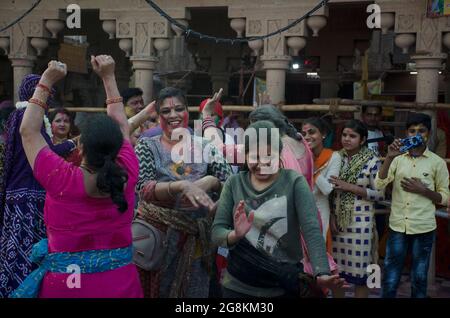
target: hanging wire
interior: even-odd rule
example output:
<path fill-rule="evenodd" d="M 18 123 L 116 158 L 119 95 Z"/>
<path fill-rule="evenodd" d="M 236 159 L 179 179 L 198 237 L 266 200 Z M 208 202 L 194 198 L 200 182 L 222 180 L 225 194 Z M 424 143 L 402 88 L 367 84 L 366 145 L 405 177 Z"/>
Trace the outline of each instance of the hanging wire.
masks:
<path fill-rule="evenodd" d="M 145 0 L 151 7 L 163 17 L 171 23 L 184 31 L 186 37 L 192 36 L 210 41 L 214 41 L 218 44 L 219 43 L 230 43 L 232 46 L 236 43 L 244 43 L 255 40 L 263 40 L 270 37 L 280 34 L 286 31 L 295 26 L 305 19 L 311 16 L 311 15 L 322 7 L 327 5 L 330 0 L 323 0 L 318 3 L 315 7 L 305 14 L 300 18 L 292 22 L 286 26 L 280 29 L 267 34 L 266 35 L 249 37 L 229 39 L 230 38 L 223 38 L 207 35 L 193 30 L 180 23 L 171 17 L 156 4 L 151 0 Z"/>
<path fill-rule="evenodd" d="M 26 12 L 6 26 L 0 29 L 0 33 L 6 30 L 14 25 L 24 18 L 26 16 L 39 5 L 42 0 L 37 0 Z"/>

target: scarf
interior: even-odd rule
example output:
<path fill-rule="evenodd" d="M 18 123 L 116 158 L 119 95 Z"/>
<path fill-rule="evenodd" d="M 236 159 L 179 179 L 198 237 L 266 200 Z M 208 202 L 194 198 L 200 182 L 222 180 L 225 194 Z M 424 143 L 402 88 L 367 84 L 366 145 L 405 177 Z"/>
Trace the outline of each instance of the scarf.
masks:
<path fill-rule="evenodd" d="M 340 152 L 342 159 L 342 164 L 339 175 L 339 178 L 347 183 L 356 184 L 359 175 L 364 166 L 371 158 L 375 156 L 374 152 L 366 147 L 363 147 L 359 152 L 352 157 L 347 166 L 344 166 L 345 157 L 349 157 L 343 148 Z M 345 229 L 348 225 L 352 223 L 352 219 L 354 210 L 355 194 L 349 192 L 339 191 L 335 191 L 336 207 L 335 213 L 336 215 L 338 225 L 340 229 Z"/>
<path fill-rule="evenodd" d="M 46 114 L 44 114 L 43 119 L 46 133 L 48 134 L 51 139 L 53 136 L 51 128 L 51 124 Z M 28 101 L 24 101 L 22 102 L 17 102 L 16 105 L 16 109 L 20 110 L 21 109 L 25 109 L 28 105 Z"/>
<path fill-rule="evenodd" d="M 327 167 L 328 163 L 331 158 L 333 154 L 333 150 L 331 149 L 324 148 L 321 152 L 319 156 L 314 160 L 314 182 L 316 182 L 317 178 L 322 170 Z"/>
<path fill-rule="evenodd" d="M 181 298 L 185 296 L 189 285 L 191 273 L 191 267 L 196 251 L 196 242 L 198 238 L 201 247 L 202 257 L 202 262 L 209 273 L 211 264 L 212 250 L 210 244 L 210 232 L 212 221 L 210 218 L 202 218 L 195 220 L 191 219 L 186 212 L 176 210 L 169 208 L 161 207 L 141 200 L 138 209 L 138 214 L 147 222 L 152 224 L 156 223 L 163 224 L 169 227 L 187 234 L 187 239 L 185 243 L 181 248 L 180 253 L 180 258 L 177 265 L 175 276 L 170 289 L 169 298 Z M 165 264 L 162 269 L 166 268 Z"/>
<path fill-rule="evenodd" d="M 10 296 L 10 298 L 34 298 L 38 297 L 41 284 L 47 272 L 62 273 L 68 273 L 68 266 L 74 264 L 80 266 L 80 273 L 96 273 L 110 271 L 130 264 L 132 260 L 132 246 L 122 248 L 99 250 L 92 250 L 77 252 L 69 252 L 49 253 L 48 248 L 48 239 L 43 239 L 33 246 L 30 258 L 32 262 L 36 263 L 40 266 L 31 273 L 22 283 Z"/>

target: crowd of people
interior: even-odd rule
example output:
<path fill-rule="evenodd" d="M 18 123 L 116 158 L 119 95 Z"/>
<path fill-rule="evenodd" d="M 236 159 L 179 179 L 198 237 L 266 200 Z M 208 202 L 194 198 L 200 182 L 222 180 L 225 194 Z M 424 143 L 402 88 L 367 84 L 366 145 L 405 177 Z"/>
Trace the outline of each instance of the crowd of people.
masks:
<path fill-rule="evenodd" d="M 200 104 L 201 133 L 190 127 L 186 96 L 180 89 L 164 87 L 153 102 L 145 106 L 140 88 L 129 88 L 119 93 L 114 73 L 116 64 L 110 55 L 91 56 L 92 68 L 102 81 L 106 94 L 106 114 L 89 116 L 76 128 L 72 114 L 63 108 L 54 108 L 54 85 L 67 75 L 65 63 L 51 61 L 42 75 L 28 75 L 23 79 L 16 109 L 2 105 L 2 134 L 0 159 L 0 297 L 39 297 L 43 298 L 94 297 L 122 298 L 211 297 L 237 298 L 252 297 L 345 297 L 345 291 L 354 285 L 356 298 L 368 297 L 368 265 L 383 264 L 382 297 L 395 297 L 407 254 L 411 252 L 411 297 L 426 297 L 428 267 L 436 229 L 435 206 L 447 206 L 449 199 L 449 175 L 445 161 L 426 147 L 431 135 L 431 117 L 421 113 L 411 113 L 406 121 L 405 132 L 408 137 L 420 136 L 424 143 L 404 151 L 402 141 L 378 129 L 381 107 L 363 107 L 362 121 L 354 119 L 344 123 L 341 134 L 336 134 L 328 122 L 318 116 L 305 119 L 298 130 L 275 105 L 259 105 L 248 115 L 248 126 L 234 115 L 224 116 L 220 91 Z M 389 220 L 376 214 L 380 201 L 392 200 Z M 387 234 L 384 263 L 379 260 L 379 241 L 383 234 Z M 333 137 L 339 139 L 343 149 L 333 150 L 327 147 Z M 79 275 L 73 282 L 74 265 Z"/>

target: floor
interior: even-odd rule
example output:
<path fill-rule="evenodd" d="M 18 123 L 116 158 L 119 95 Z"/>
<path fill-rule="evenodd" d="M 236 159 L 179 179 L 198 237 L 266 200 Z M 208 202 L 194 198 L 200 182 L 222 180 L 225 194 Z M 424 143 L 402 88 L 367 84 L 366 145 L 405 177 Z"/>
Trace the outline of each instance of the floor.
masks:
<path fill-rule="evenodd" d="M 450 298 L 450 279 L 445 279 L 437 276 L 434 283 L 428 289 L 428 294 L 430 298 Z M 409 275 L 403 274 L 397 295 L 398 298 L 409 298 L 411 293 L 411 285 Z M 369 298 L 381 298 L 381 289 L 377 288 L 373 288 L 370 292 Z M 346 298 L 353 298 L 354 296 L 353 287 L 348 291 L 346 293 Z"/>

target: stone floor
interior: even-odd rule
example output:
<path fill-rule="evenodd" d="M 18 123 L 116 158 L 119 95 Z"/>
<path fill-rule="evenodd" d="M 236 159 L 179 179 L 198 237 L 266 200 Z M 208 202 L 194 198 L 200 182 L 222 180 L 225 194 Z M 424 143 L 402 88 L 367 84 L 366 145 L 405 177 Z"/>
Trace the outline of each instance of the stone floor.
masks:
<path fill-rule="evenodd" d="M 450 298 L 450 279 L 446 279 L 439 277 L 437 277 L 434 284 L 428 288 L 428 294 L 430 298 Z M 397 296 L 399 298 L 409 298 L 411 293 L 411 285 L 409 275 L 405 274 L 402 277 Z M 372 289 L 370 292 L 369 298 L 380 298 L 381 294 L 381 289 Z M 346 292 L 346 298 L 353 298 L 354 296 L 353 288 L 350 288 L 350 291 Z"/>

